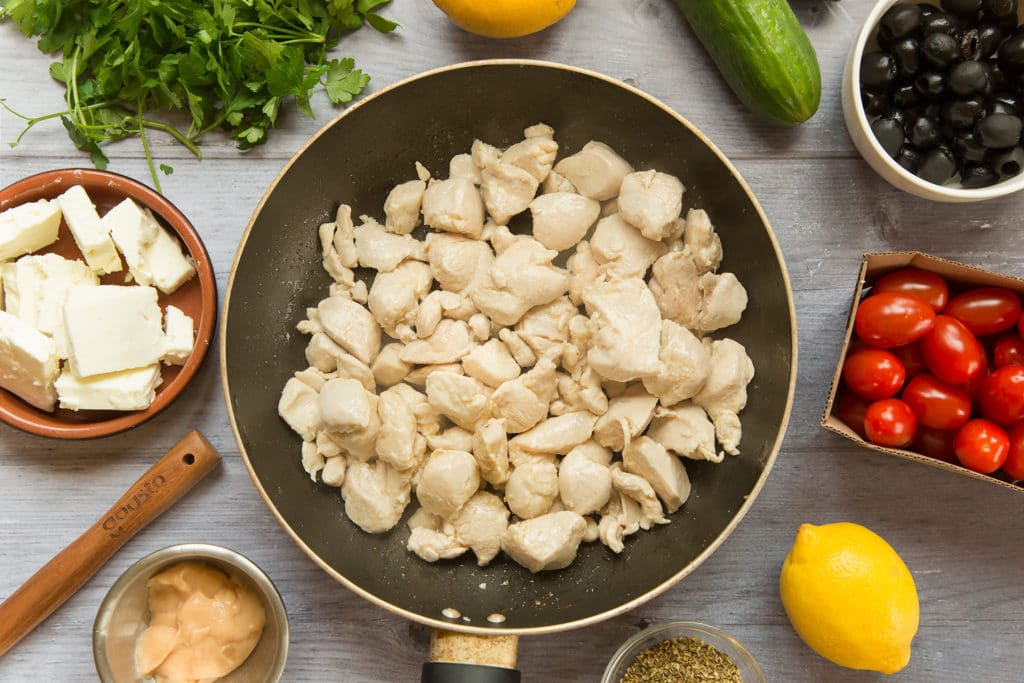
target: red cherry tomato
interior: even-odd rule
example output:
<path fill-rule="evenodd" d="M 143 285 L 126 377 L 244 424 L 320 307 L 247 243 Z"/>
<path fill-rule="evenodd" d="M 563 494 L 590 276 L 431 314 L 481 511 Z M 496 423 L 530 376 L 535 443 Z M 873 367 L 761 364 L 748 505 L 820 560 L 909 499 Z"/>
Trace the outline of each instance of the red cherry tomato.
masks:
<path fill-rule="evenodd" d="M 1000 368 L 1009 365 L 1024 365 L 1024 343 L 1019 336 L 1013 333 L 1007 333 L 998 337 L 993 346 L 993 363 L 996 368 Z"/>
<path fill-rule="evenodd" d="M 978 406 L 982 415 L 986 418 L 1001 425 L 1011 425 L 1024 417 L 1024 367 L 1011 365 L 996 370 L 986 378 L 982 384 L 978 397 Z"/>
<path fill-rule="evenodd" d="M 866 439 L 866 433 L 864 427 L 864 415 L 870 401 L 843 388 L 835 404 L 834 413 L 836 417 L 849 427 L 861 437 Z"/>
<path fill-rule="evenodd" d="M 1009 433 L 1010 444 L 1008 456 L 1002 467 L 1003 471 L 1014 481 L 1019 481 L 1024 480 L 1024 421 L 1015 424 L 1010 428 Z"/>
<path fill-rule="evenodd" d="M 924 374 L 911 379 L 907 384 L 901 395 L 902 400 L 911 408 L 920 424 L 933 429 L 946 430 L 958 429 L 969 420 L 971 412 L 971 401 L 962 389 L 944 383 L 930 375 Z"/>
<path fill-rule="evenodd" d="M 1022 308 L 1019 296 L 1012 290 L 995 287 L 984 287 L 969 290 L 953 298 L 945 309 L 945 314 L 955 318 L 964 324 L 973 334 L 980 336 L 1004 331 L 1014 326 L 1021 316 Z"/>
<path fill-rule="evenodd" d="M 1007 459 L 1009 452 L 1009 435 L 1000 426 L 983 419 L 974 419 L 965 424 L 954 436 L 954 449 L 958 459 L 964 467 L 983 474 L 989 474 L 1000 468 Z"/>
<path fill-rule="evenodd" d="M 908 267 L 891 273 L 879 279 L 874 286 L 874 293 L 889 292 L 899 293 L 915 297 L 925 302 L 938 314 L 947 304 L 949 300 L 949 292 L 947 284 L 940 275 L 915 268 Z"/>
<path fill-rule="evenodd" d="M 1021 316 L 1018 320 L 1017 327 L 1018 335 L 1024 340 L 1024 314 Z"/>
<path fill-rule="evenodd" d="M 877 401 L 869 405 L 865 413 L 864 425 L 867 437 L 872 442 L 882 446 L 901 448 L 910 444 L 914 439 L 917 423 L 914 413 L 906 403 L 898 399 L 889 398 Z"/>
<path fill-rule="evenodd" d="M 956 385 L 966 382 L 980 373 L 986 360 L 986 355 L 983 348 L 976 338 L 961 322 L 947 315 L 940 315 L 935 318 L 934 327 L 921 341 L 921 349 L 924 360 L 931 373 L 946 383 Z"/>
<path fill-rule="evenodd" d="M 906 379 L 909 379 L 923 373 L 927 372 L 927 367 L 925 366 L 919 343 L 914 343 L 890 349 L 888 350 L 898 358 L 904 367 Z"/>
<path fill-rule="evenodd" d="M 859 304 L 855 318 L 855 331 L 860 338 L 875 347 L 890 348 L 912 343 L 930 332 L 934 325 L 935 313 L 929 305 L 917 298 L 898 293 L 884 292 L 867 297 Z"/>
<path fill-rule="evenodd" d="M 933 458 L 947 462 L 956 462 L 957 460 L 953 446 L 953 441 L 957 431 L 938 430 L 919 426 L 912 447 L 914 451 Z"/>
<path fill-rule="evenodd" d="M 989 365 L 987 355 L 982 355 L 982 368 L 980 372 L 972 378 L 966 382 L 957 386 L 964 390 L 972 402 L 976 401 L 980 392 L 982 385 L 989 374 Z"/>
<path fill-rule="evenodd" d="M 868 348 L 848 354 L 842 373 L 847 386 L 855 393 L 865 398 L 874 400 L 891 397 L 898 393 L 905 380 L 905 369 L 896 356 L 889 352 L 881 349 Z"/>

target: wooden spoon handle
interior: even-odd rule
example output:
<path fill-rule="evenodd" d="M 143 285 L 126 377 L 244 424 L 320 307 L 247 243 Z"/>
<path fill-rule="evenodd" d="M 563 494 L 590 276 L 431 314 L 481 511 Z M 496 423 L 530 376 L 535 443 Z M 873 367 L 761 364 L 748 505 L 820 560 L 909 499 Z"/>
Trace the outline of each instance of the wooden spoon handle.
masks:
<path fill-rule="evenodd" d="M 0 605 L 0 657 L 72 595 L 130 538 L 165 511 L 219 464 L 220 456 L 211 444 L 197 431 L 192 431 L 160 458 L 101 518 L 39 570 Z"/>

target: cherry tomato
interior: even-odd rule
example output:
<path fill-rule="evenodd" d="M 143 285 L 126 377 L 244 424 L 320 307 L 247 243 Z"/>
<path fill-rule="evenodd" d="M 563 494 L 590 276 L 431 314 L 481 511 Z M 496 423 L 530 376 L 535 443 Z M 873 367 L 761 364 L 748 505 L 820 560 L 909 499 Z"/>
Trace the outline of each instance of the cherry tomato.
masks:
<path fill-rule="evenodd" d="M 882 292 L 868 297 L 860 302 L 855 318 L 855 329 L 858 336 L 871 345 L 883 348 L 897 347 L 914 342 L 930 332 L 934 325 L 935 314 L 931 307 L 920 299 L 902 294 L 890 292 Z"/>
<path fill-rule="evenodd" d="M 959 460 L 964 467 L 983 474 L 989 474 L 1000 468 L 1007 459 L 1009 452 L 1009 435 L 1000 426 L 983 419 L 974 419 L 965 424 L 954 436 L 954 450 Z"/>
<path fill-rule="evenodd" d="M 866 433 L 864 427 L 864 415 L 870 401 L 847 390 L 841 388 L 841 392 L 835 404 L 834 413 L 836 417 L 860 436 L 866 439 Z"/>
<path fill-rule="evenodd" d="M 971 414 L 971 401 L 962 389 L 944 383 L 930 375 L 924 374 L 912 379 L 908 382 L 901 395 L 902 400 L 911 408 L 920 424 L 933 429 L 950 430 L 957 429 L 967 422 Z"/>
<path fill-rule="evenodd" d="M 1003 471 L 1014 481 L 1019 481 L 1024 480 L 1024 420 L 1015 424 L 1010 428 L 1009 433 L 1010 444 L 1008 456 L 1002 467 Z"/>
<path fill-rule="evenodd" d="M 1017 328 L 1018 334 L 1024 340 L 1024 314 L 1023 314 L 1018 320 Z"/>
<path fill-rule="evenodd" d="M 876 401 L 869 405 L 865 413 L 864 424 L 868 439 L 874 443 L 883 446 L 901 448 L 910 444 L 914 439 L 917 423 L 914 413 L 906 403 L 898 399 L 889 398 Z"/>
<path fill-rule="evenodd" d="M 995 341 L 993 347 L 993 363 L 996 368 L 1000 368 L 1009 365 L 1024 365 L 1024 343 L 1018 335 L 1009 332 L 998 337 Z"/>
<path fill-rule="evenodd" d="M 890 352 L 898 358 L 904 367 L 906 379 L 909 379 L 923 373 L 927 372 L 927 367 L 925 366 L 919 343 L 918 342 L 906 345 L 889 349 Z"/>
<path fill-rule="evenodd" d="M 925 302 L 938 314 L 947 304 L 949 300 L 949 292 L 947 284 L 940 275 L 915 268 L 909 267 L 893 272 L 879 279 L 874 286 L 874 293 L 889 292 L 899 293 L 915 297 Z"/>
<path fill-rule="evenodd" d="M 978 397 L 978 406 L 982 415 L 986 418 L 1001 425 L 1009 425 L 1016 422 L 1024 417 L 1024 367 L 1018 366 L 1006 366 L 996 370 L 983 381 Z"/>
<path fill-rule="evenodd" d="M 953 441 L 957 431 L 938 430 L 919 426 L 912 447 L 914 451 L 933 458 L 947 462 L 956 462 L 957 458 L 953 446 Z"/>
<path fill-rule="evenodd" d="M 848 354 L 842 373 L 847 386 L 855 393 L 865 398 L 874 400 L 891 397 L 898 393 L 905 380 L 905 369 L 896 356 L 889 352 L 881 349 L 868 348 Z"/>
<path fill-rule="evenodd" d="M 980 372 L 972 378 L 966 382 L 958 385 L 968 396 L 972 402 L 976 402 L 982 386 L 990 371 L 987 355 L 982 355 L 982 368 Z"/>
<path fill-rule="evenodd" d="M 964 383 L 978 375 L 982 370 L 986 355 L 983 348 L 974 335 L 959 321 L 947 315 L 940 315 L 935 318 L 934 327 L 921 341 L 921 350 L 925 363 L 933 375 L 947 383 L 956 385 Z"/>
<path fill-rule="evenodd" d="M 973 334 L 980 336 L 1004 331 L 1014 326 L 1021 316 L 1022 310 L 1020 298 L 1014 291 L 996 287 L 984 287 L 969 290 L 953 298 L 945 309 L 945 314 L 955 318 L 964 324 Z"/>

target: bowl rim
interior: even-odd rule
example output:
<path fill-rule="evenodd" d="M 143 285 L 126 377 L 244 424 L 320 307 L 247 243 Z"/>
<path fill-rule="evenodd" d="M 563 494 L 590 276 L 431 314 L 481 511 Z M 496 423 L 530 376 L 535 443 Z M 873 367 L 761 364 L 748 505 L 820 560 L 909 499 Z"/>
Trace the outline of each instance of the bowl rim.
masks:
<path fill-rule="evenodd" d="M 437 629 L 476 635 L 537 635 L 561 632 L 594 624 L 628 612 L 665 592 L 694 571 L 717 550 L 747 514 L 770 474 L 787 431 L 795 391 L 798 362 L 798 343 L 796 317 L 792 286 L 781 248 L 767 216 L 747 182 L 719 148 L 690 121 L 658 99 L 626 83 L 595 71 L 551 61 L 513 58 L 466 61 L 419 72 L 388 85 L 353 104 L 325 124 L 290 158 L 271 182 L 257 204 L 239 241 L 227 281 L 221 315 L 220 354 L 221 388 L 233 437 L 254 487 L 277 521 L 296 545 L 326 573 L 358 596 L 400 617 Z M 253 228 L 268 199 L 284 176 L 312 144 L 351 113 L 405 85 L 450 71 L 491 66 L 530 66 L 572 72 L 611 84 L 653 104 L 689 130 L 714 154 L 736 179 L 748 197 L 765 229 L 780 267 L 791 323 L 790 345 L 792 358 L 785 405 L 778 435 L 768 451 L 763 470 L 750 493 L 737 509 L 729 523 L 697 557 L 663 582 L 648 591 L 613 608 L 581 619 L 542 626 L 515 628 L 486 627 L 452 622 L 420 614 L 391 603 L 360 586 L 330 566 L 309 547 L 283 517 L 259 479 L 247 453 L 235 414 L 228 381 L 226 331 L 227 321 L 237 268 Z"/>
<path fill-rule="evenodd" d="M 147 572 L 151 574 L 175 562 L 190 560 L 216 560 L 232 566 L 254 583 L 263 594 L 265 607 L 272 613 L 279 630 L 278 646 L 281 650 L 265 683 L 276 683 L 282 675 L 287 659 L 290 641 L 290 630 L 287 612 L 279 591 L 266 573 L 250 559 L 238 552 L 223 546 L 205 543 L 182 543 L 167 546 L 142 557 L 127 568 L 108 589 L 97 610 L 92 629 L 92 651 L 97 674 L 102 683 L 115 683 L 115 679 L 107 661 L 105 637 L 109 619 L 115 601 L 119 599 L 129 584 Z"/>
<path fill-rule="evenodd" d="M 183 391 L 197 373 L 208 354 L 219 318 L 217 288 L 212 262 L 205 245 L 198 232 L 182 211 L 167 198 L 134 178 L 111 171 L 77 167 L 48 170 L 31 175 L 0 189 L 0 211 L 29 201 L 24 196 L 51 187 L 87 183 L 98 185 L 111 182 L 122 194 L 139 202 L 160 216 L 181 240 L 195 264 L 199 283 L 202 315 L 196 322 L 194 349 L 175 377 L 158 392 L 152 404 L 144 411 L 125 411 L 113 417 L 86 422 L 63 424 L 46 424 L 18 415 L 0 404 L 0 420 L 27 433 L 66 440 L 90 439 L 113 435 L 133 428 L 151 419 L 171 404 Z"/>
<path fill-rule="evenodd" d="M 881 163 L 904 182 L 919 189 L 934 199 L 938 197 L 946 201 L 963 202 L 982 201 L 1006 196 L 1024 189 L 1024 172 L 1006 181 L 999 182 L 987 187 L 975 189 L 934 184 L 924 180 L 905 169 L 886 153 L 870 129 L 870 123 L 861 98 L 860 66 L 867 44 L 876 31 L 881 17 L 888 9 L 897 4 L 913 4 L 903 0 L 879 0 L 864 21 L 851 46 L 843 77 L 846 87 L 841 88 L 842 98 L 853 112 L 858 127 L 862 130 L 864 139 Z M 938 6 L 938 0 L 925 0 L 930 4 Z"/>

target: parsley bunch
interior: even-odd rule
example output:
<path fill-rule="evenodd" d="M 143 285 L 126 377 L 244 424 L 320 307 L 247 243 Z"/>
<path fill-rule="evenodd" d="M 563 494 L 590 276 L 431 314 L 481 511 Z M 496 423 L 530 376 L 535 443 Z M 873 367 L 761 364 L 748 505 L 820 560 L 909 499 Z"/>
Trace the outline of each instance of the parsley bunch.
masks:
<path fill-rule="evenodd" d="M 159 184 L 146 136 L 147 130 L 159 130 L 170 135 L 201 159 L 197 141 L 210 130 L 223 129 L 245 149 L 264 141 L 284 101 L 293 97 L 299 110 L 313 118 L 310 99 L 318 84 L 323 86 L 332 104 L 346 104 L 362 91 L 370 79 L 348 58 L 327 60 L 327 51 L 337 44 L 341 32 L 358 28 L 365 22 L 380 32 L 391 32 L 397 25 L 373 11 L 391 0 L 0 0 L 0 20 L 14 20 L 26 36 L 39 36 L 38 48 L 47 53 L 62 53 L 62 60 L 50 64 L 50 76 L 66 84 L 66 110 L 31 118 L 4 107 L 27 122 L 14 147 L 34 124 L 59 117 L 76 147 L 89 152 L 95 166 L 105 168 L 108 161 L 100 143 L 139 135 L 157 190 Z M 172 112 L 186 112 L 188 124 L 175 125 L 185 118 Z M 172 169 L 160 164 L 166 174 Z"/>

